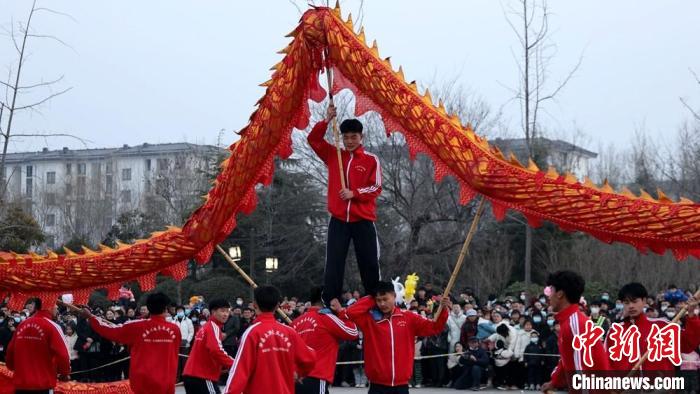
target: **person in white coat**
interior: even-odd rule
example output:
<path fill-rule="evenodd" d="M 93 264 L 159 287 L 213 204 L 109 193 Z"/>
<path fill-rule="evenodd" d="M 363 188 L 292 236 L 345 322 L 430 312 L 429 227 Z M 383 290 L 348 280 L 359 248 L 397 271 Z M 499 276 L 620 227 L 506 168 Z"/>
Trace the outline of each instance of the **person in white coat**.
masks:
<path fill-rule="evenodd" d="M 448 335 L 449 349 L 454 349 L 456 343 L 460 342 L 461 329 L 466 319 L 466 317 L 461 308 L 459 304 L 453 304 L 451 313 L 449 315 L 447 323 L 448 329 Z"/>
<path fill-rule="evenodd" d="M 191 319 L 185 315 L 184 307 L 181 306 L 176 309 L 176 315 L 172 318 L 171 322 L 175 324 L 180 328 L 181 336 L 180 354 L 184 355 L 189 354 L 190 346 L 195 334 L 194 325 Z M 179 381 L 187 359 L 181 355 L 178 359 L 178 372 L 177 376 Z"/>

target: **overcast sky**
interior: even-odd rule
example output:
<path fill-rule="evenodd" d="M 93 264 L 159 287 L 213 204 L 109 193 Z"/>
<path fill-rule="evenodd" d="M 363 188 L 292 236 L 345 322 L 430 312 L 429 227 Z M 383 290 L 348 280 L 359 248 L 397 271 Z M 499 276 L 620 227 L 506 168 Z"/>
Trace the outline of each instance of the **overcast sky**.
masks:
<path fill-rule="evenodd" d="M 290 39 L 283 37 L 297 25 L 300 13 L 289 1 L 187 1 L 181 0 L 100 2 L 85 0 L 53 0 L 49 7 L 70 14 L 75 20 L 49 14 L 39 14 L 32 24 L 37 33 L 55 35 L 72 47 L 68 48 L 50 40 L 30 40 L 28 64 L 22 77 L 25 85 L 66 75 L 55 91 L 72 86 L 72 90 L 41 107 L 41 113 L 27 113 L 15 119 L 14 131 L 71 133 L 88 140 L 89 148 L 182 141 L 215 144 L 222 128 L 226 144 L 234 140 L 233 131 L 243 127 L 263 91 L 258 84 L 270 78 L 269 68 L 282 57 L 276 54 Z M 659 138 L 689 119 L 689 112 L 680 104 L 679 97 L 687 98 L 696 108 L 700 108 L 700 86 L 694 83 L 690 67 L 700 73 L 700 53 L 698 49 L 700 2 L 635 0 L 550 1 L 552 39 L 559 49 L 551 68 L 553 81 L 563 77 L 583 53 L 583 62 L 575 77 L 548 110 L 544 125 L 555 133 L 569 136 L 575 127 L 588 135 L 593 150 L 601 143 L 627 144 L 633 139 L 635 129 L 644 128 Z M 517 50 L 517 41 L 503 14 L 512 2 L 505 0 L 436 1 L 378 0 L 364 2 L 362 21 L 369 41 L 376 38 L 382 56 L 391 56 L 393 65 L 402 65 L 407 79 L 425 83 L 456 78 L 463 87 L 483 97 L 495 110 L 503 106 L 507 131 L 517 133 L 520 113 L 517 104 L 506 104 L 512 95 L 506 87 L 517 85 L 517 68 L 511 52 Z M 11 151 L 83 147 L 79 142 L 61 138 L 18 140 L 10 146 Z M 0 22 L 4 26 L 25 19 L 31 5 L 29 0 L 0 0 Z M 0 35 L 0 75 L 6 75 L 15 58 L 10 38 Z M 344 15 L 351 11 L 356 19 L 360 1 L 342 1 Z M 31 103 L 33 96 L 21 97 L 21 103 Z"/>

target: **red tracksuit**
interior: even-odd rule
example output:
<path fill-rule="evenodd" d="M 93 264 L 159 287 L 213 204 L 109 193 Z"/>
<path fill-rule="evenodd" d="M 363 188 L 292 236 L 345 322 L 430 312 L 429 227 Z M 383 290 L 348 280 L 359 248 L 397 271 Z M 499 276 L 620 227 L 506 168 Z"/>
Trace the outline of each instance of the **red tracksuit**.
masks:
<path fill-rule="evenodd" d="M 314 126 L 307 139 L 310 145 L 317 155 L 321 158 L 328 168 L 329 177 L 327 199 L 328 209 L 332 216 L 344 222 L 356 222 L 362 220 L 376 221 L 376 199 L 381 192 L 381 183 L 382 179 L 381 168 L 378 158 L 373 154 L 364 151 L 362 145 L 352 152 L 341 149 L 341 154 L 346 182 L 346 187 L 353 191 L 354 195 L 352 199 L 345 201 L 340 198 L 339 193 L 342 187 L 339 170 L 336 148 L 325 140 L 324 136 L 328 125 L 327 121 L 320 121 Z"/>
<path fill-rule="evenodd" d="M 224 351 L 221 340 L 221 331 L 223 324 L 212 318 L 198 331 L 194 339 L 193 345 L 184 369 L 183 375 L 199 378 L 216 382 L 219 378 L 222 368 L 230 368 L 235 360 Z"/>
<path fill-rule="evenodd" d="M 14 371 L 13 384 L 16 390 L 45 390 L 55 388 L 57 381 L 57 373 L 67 376 L 70 372 L 69 350 L 61 328 L 52 319 L 51 315 L 48 311 L 40 310 L 18 326 L 8 346 L 6 356 L 6 364 L 9 369 Z"/>
<path fill-rule="evenodd" d="M 651 330 L 652 325 L 656 325 L 662 328 L 671 322 L 663 318 L 649 318 L 643 313 L 634 321 L 627 319 L 622 323 L 625 331 L 633 324 L 638 327 L 640 334 L 639 344 L 640 352 L 640 358 L 647 352 L 647 338 Z M 700 344 L 700 317 L 693 317 L 686 320 L 685 329 L 681 330 L 680 343 L 680 349 L 681 353 L 689 353 L 697 349 Z M 662 371 L 675 371 L 675 367 L 670 360 L 666 359 L 661 359 L 663 360 L 652 362 L 648 360 L 642 364 L 641 371 L 647 370 Z M 612 369 L 618 371 L 630 371 L 637 362 L 629 362 L 628 357 L 624 356 L 620 361 L 610 360 Z M 606 343 L 607 347 L 612 346 L 609 335 Z"/>
<path fill-rule="evenodd" d="M 359 334 L 357 330 L 357 326 L 353 323 L 348 321 L 344 321 L 340 318 L 331 314 L 318 314 L 319 307 L 311 307 L 301 316 L 294 320 L 292 326 L 310 348 L 316 352 L 317 358 L 315 366 L 308 376 L 329 382 L 334 381 L 334 376 L 337 358 L 338 348 L 338 341 L 343 340 L 354 340 L 358 338 Z"/>
<path fill-rule="evenodd" d="M 89 321 L 91 328 L 101 336 L 111 341 L 122 343 L 129 346 L 131 358 L 129 373 L 129 379 L 131 388 L 135 394 L 171 394 L 175 392 L 175 387 L 178 363 L 178 354 L 181 341 L 181 333 L 179 327 L 173 323 L 166 321 L 162 314 L 145 319 L 129 321 L 121 325 L 114 325 L 92 316 Z"/>
<path fill-rule="evenodd" d="M 590 320 L 587 316 L 580 311 L 578 304 L 574 304 L 555 314 L 555 319 L 560 325 L 561 330 L 558 339 L 560 358 L 557 366 L 552 373 L 551 377 L 551 381 L 554 387 L 559 388 L 569 388 L 573 374 L 577 371 L 609 371 L 609 359 L 604 347 L 602 340 L 596 343 L 592 348 L 592 355 L 593 367 L 588 367 L 584 364 L 582 351 L 578 351 L 573 348 L 573 338 L 585 331 L 586 321 Z"/>
<path fill-rule="evenodd" d="M 416 336 L 431 336 L 439 334 L 444 329 L 448 316 L 448 310 L 444 308 L 437 321 L 432 321 L 412 312 L 404 311 L 396 307 L 390 317 L 375 321 L 369 311 L 375 306 L 375 300 L 370 296 L 365 296 L 346 310 L 347 317 L 356 323 L 364 335 L 364 350 L 365 370 L 368 380 L 372 383 L 387 386 L 406 386 L 413 372 L 415 341 Z"/>
<path fill-rule="evenodd" d="M 315 352 L 305 344 L 302 338 L 291 328 L 280 323 L 275 320 L 273 313 L 261 313 L 244 333 L 234 362 L 229 375 L 224 393 L 229 394 L 267 394 L 271 393 L 282 394 L 293 394 L 295 390 L 294 379 L 295 370 L 300 376 L 306 376 L 313 367 L 316 359 Z"/>

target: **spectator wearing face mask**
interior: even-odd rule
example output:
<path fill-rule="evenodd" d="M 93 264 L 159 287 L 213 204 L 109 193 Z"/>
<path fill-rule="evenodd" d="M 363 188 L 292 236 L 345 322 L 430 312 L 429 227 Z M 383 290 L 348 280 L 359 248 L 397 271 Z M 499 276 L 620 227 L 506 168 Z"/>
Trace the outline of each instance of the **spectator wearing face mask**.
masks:
<path fill-rule="evenodd" d="M 78 352 L 74 348 L 76 342 L 78 337 L 73 326 L 69 324 L 64 329 L 64 337 L 67 344 L 68 345 L 70 362 L 71 366 L 71 370 L 74 371 L 78 370 Z"/>
<path fill-rule="evenodd" d="M 186 355 L 190 352 L 191 345 L 195 332 L 194 325 L 191 319 L 186 315 L 184 306 L 178 306 L 176 308 L 174 317 L 170 321 L 179 327 L 181 335 L 181 341 L 179 353 L 182 355 Z M 178 363 L 177 378 L 180 380 L 187 358 L 183 356 L 178 356 Z"/>
<path fill-rule="evenodd" d="M 590 317 L 594 324 L 604 329 L 606 333 L 608 332 L 611 324 L 609 319 L 601 313 L 601 309 L 599 304 L 592 304 L 590 310 Z"/>
<path fill-rule="evenodd" d="M 460 336 L 461 330 L 466 319 L 467 318 L 463 312 L 459 304 L 454 304 L 451 312 L 449 315 L 447 323 L 448 331 L 448 337 L 449 349 L 454 349 L 454 345 L 460 341 Z"/>
<path fill-rule="evenodd" d="M 542 356 L 544 350 L 539 340 L 539 335 L 537 331 L 532 330 L 529 335 L 529 341 L 525 349 L 524 363 L 527 373 L 525 385 L 525 390 L 539 390 L 542 383 L 542 374 L 544 363 L 544 356 Z"/>

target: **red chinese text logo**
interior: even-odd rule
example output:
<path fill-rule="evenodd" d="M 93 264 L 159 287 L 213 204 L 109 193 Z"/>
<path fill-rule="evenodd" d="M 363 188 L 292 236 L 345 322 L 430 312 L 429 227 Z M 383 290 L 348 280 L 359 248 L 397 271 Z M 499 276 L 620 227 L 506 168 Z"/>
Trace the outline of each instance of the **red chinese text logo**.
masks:
<path fill-rule="evenodd" d="M 680 325 L 673 323 L 660 327 L 654 323 L 647 339 L 647 344 L 649 351 L 649 361 L 653 362 L 660 361 L 666 358 L 676 366 L 681 365 L 680 346 Z"/>
<path fill-rule="evenodd" d="M 613 323 L 610 329 L 609 337 L 613 344 L 608 350 L 610 355 L 610 359 L 614 361 L 621 361 L 623 355 L 628 357 L 630 362 L 636 362 L 640 356 L 640 347 L 639 340 L 641 335 L 637 326 L 630 326 L 626 331 L 621 323 Z"/>
<path fill-rule="evenodd" d="M 593 360 L 592 349 L 604 334 L 603 328 L 595 325 L 591 320 L 587 320 L 586 323 L 585 331 L 575 336 L 572 344 L 574 349 L 583 353 L 583 362 L 587 367 L 592 368 L 593 366 Z"/>

